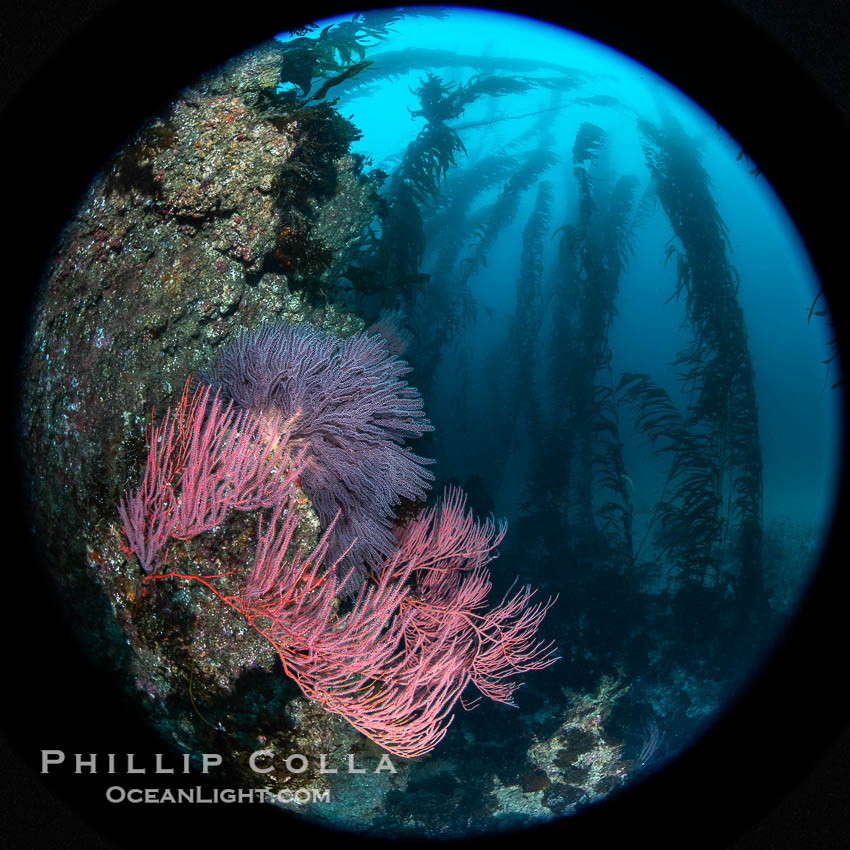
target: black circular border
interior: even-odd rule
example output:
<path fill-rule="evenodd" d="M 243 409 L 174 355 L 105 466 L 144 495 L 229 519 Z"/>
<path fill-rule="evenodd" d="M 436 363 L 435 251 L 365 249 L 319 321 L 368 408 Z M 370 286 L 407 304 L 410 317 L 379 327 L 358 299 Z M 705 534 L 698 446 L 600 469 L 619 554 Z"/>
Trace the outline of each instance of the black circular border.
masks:
<path fill-rule="evenodd" d="M 192 2 L 42 2 L 5 13 L 1 60 L 10 99 L 0 126 L 0 172 L 7 219 L 4 229 L 8 363 L 12 371 L 7 457 L 13 454 L 18 355 L 33 285 L 57 234 L 95 170 L 145 115 L 200 71 L 277 31 L 302 22 L 281 4 L 222 7 Z M 651 840 L 655 845 L 737 846 L 843 846 L 850 822 L 846 803 L 849 708 L 844 686 L 847 471 L 845 451 L 838 519 L 821 569 L 795 626 L 752 688 L 692 752 L 649 781 L 605 805 L 522 836 L 543 841 L 590 841 L 605 846 L 619 840 Z M 574 0 L 553 15 L 550 3 L 488 4 L 559 23 L 611 45 L 665 76 L 717 118 L 753 157 L 785 202 L 809 249 L 827 291 L 841 341 L 847 338 L 841 291 L 846 284 L 847 205 L 850 201 L 847 63 L 827 66 L 836 31 L 847 33 L 850 10 L 846 2 L 617 2 Z M 251 806 L 250 812 L 198 807 L 126 809 L 101 803 L 105 779 L 38 777 L 37 762 L 40 747 L 58 747 L 70 752 L 129 752 L 157 747 L 123 709 L 114 684 L 100 680 L 65 632 L 56 599 L 29 552 L 22 498 L 12 484 L 7 492 L 16 503 L 6 510 L 4 650 L 1 834 L 8 846 L 148 846 L 158 839 L 221 841 L 233 827 L 247 840 L 262 841 L 275 829 L 280 841 L 310 840 L 309 830 Z M 315 19 L 351 9 L 337 4 L 313 3 L 304 12 Z M 831 759 L 812 784 L 806 773 L 824 753 Z M 808 811 L 806 802 L 838 794 L 836 802 Z"/>

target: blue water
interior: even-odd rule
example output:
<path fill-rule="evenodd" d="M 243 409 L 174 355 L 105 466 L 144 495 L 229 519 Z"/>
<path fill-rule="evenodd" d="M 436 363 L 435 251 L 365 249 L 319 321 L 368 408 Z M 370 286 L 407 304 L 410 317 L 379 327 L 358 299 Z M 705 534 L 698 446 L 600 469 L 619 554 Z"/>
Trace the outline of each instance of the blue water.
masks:
<path fill-rule="evenodd" d="M 602 156 L 615 174 L 631 174 L 640 179 L 639 198 L 649 180 L 635 118 L 659 121 L 658 102 L 666 105 L 701 149 L 719 211 L 729 230 L 731 259 L 741 277 L 740 295 L 755 362 L 765 474 L 765 520 L 787 516 L 817 524 L 829 517 L 836 489 L 841 418 L 839 396 L 828 388 L 839 378 L 837 361 L 825 368 L 829 330 L 826 320 L 805 321 L 819 285 L 807 253 L 793 223 L 765 177 L 749 174 L 753 166 L 734 139 L 695 103 L 655 73 L 605 45 L 553 25 L 502 13 L 452 8 L 445 20 L 412 17 L 393 24 L 393 37 L 367 51 L 378 68 L 382 52 L 424 47 L 464 55 L 545 60 L 579 72 L 585 81 L 564 100 L 601 95 L 615 97 L 623 106 L 606 108 L 575 104 L 552 111 L 549 131 L 562 142 L 554 146 L 562 161 L 544 176 L 556 186 L 551 230 L 567 220 L 575 202 L 570 151 L 578 124 L 587 120 L 604 128 L 610 141 Z M 615 372 L 624 367 L 661 376 L 687 336 L 679 331 L 683 316 L 681 305 L 667 302 L 675 279 L 673 268 L 663 269 L 664 246 L 672 234 L 659 204 L 640 233 L 637 253 L 621 280 L 617 318 L 610 333 Z M 363 135 L 352 147 L 388 171 L 425 122 L 409 115 L 419 105 L 414 92 L 426 73 L 418 69 L 380 83 L 359 96 L 355 91 L 340 96 L 339 111 L 352 119 Z M 513 224 L 469 284 L 481 308 L 479 321 L 466 331 L 465 344 L 480 369 L 491 347 L 502 340 L 514 308 L 521 231 L 535 198 L 529 189 Z M 470 156 L 460 155 L 452 180 L 482 157 L 494 153 L 533 126 L 537 115 L 458 131 Z M 551 107 L 548 91 L 535 89 L 522 94 L 476 100 L 453 125 L 535 112 Z M 476 71 L 469 67 L 430 68 L 447 82 L 467 81 Z M 444 443 L 456 448 L 456 458 L 441 461 L 455 468 L 468 453 L 464 438 L 466 427 Z M 432 404 L 430 415 L 445 434 L 455 417 L 440 423 L 440 410 Z M 557 251 L 554 241 L 547 246 L 550 263 Z M 320 22 L 320 27 L 349 18 L 343 16 Z M 431 254 L 421 266 L 428 272 Z"/>
<path fill-rule="evenodd" d="M 467 84 L 486 60 L 493 62 L 492 73 L 512 74 L 498 68 L 497 58 L 531 60 L 540 66 L 515 73 L 538 79 L 554 73 L 548 62 L 576 76 L 576 86 L 557 97 L 542 86 L 520 94 L 478 98 L 451 122 L 467 150 L 458 154 L 440 195 L 445 199 L 483 157 L 507 151 L 523 157 L 548 138 L 559 159 L 540 176 L 554 187 L 551 215 L 543 240 L 542 317 L 534 353 L 536 387 L 544 411 L 556 411 L 561 400 L 546 385 L 547 342 L 552 330 L 551 295 L 557 279 L 558 227 L 575 220 L 579 196 L 571 151 L 580 124 L 591 121 L 605 131 L 607 141 L 589 170 L 593 181 L 626 174 L 636 177 L 635 205 L 651 186 L 638 121 L 661 122 L 664 114 L 672 114 L 709 176 L 711 194 L 728 232 L 728 258 L 740 277 L 738 292 L 754 366 L 763 467 L 763 528 L 782 528 L 785 557 L 776 559 L 767 578 L 773 609 L 787 616 L 807 585 L 832 514 L 836 494 L 842 424 L 839 394 L 831 388 L 841 377 L 837 360 L 825 365 L 830 356 L 828 316 L 808 316 L 820 286 L 805 247 L 777 195 L 740 146 L 709 114 L 656 74 L 606 46 L 560 28 L 516 16 L 451 8 L 443 19 L 408 17 L 392 24 L 393 35 L 367 49 L 366 57 L 380 70 L 382 55 L 425 48 L 474 58 L 406 69 L 394 76 L 342 85 L 330 95 L 363 135 L 351 148 L 390 174 L 425 122 L 410 113 L 420 107 L 415 92 L 429 70 L 448 84 Z M 498 373 L 516 312 L 523 230 L 535 204 L 536 182 L 523 193 L 516 213 L 467 282 L 477 313 L 444 351 L 425 405 L 437 433 L 433 445 L 438 481 L 484 479 L 490 508 L 530 536 L 513 544 L 528 555 L 524 562 L 508 559 L 493 569 L 500 592 L 515 575 L 545 583 L 547 592 L 565 592 L 577 577 L 534 555 L 540 542 L 521 521 L 528 516 L 527 489 L 535 436 L 528 425 L 518 424 L 508 445 L 493 447 L 494 422 L 511 404 L 512 384 Z M 661 203 L 656 201 L 636 232 L 636 249 L 619 281 L 615 315 L 608 337 L 614 377 L 625 371 L 648 372 L 683 410 L 689 399 L 671 363 L 692 339 L 682 299 L 675 299 L 675 262 L 665 267 L 665 250 L 675 239 Z M 681 750 L 696 727 L 688 722 L 707 719 L 722 706 L 724 688 L 749 676 L 761 657 L 755 653 L 701 681 L 681 668 L 670 673 L 665 696 L 658 679 L 659 657 L 646 660 L 654 675 L 633 667 L 628 675 L 644 682 L 644 698 Z M 621 421 L 625 463 L 635 506 L 635 538 L 643 536 L 655 502 L 662 497 L 666 467 L 629 428 L 625 413 Z M 508 177 L 477 197 L 469 212 L 485 222 L 488 205 L 495 203 Z M 445 234 L 427 244 L 421 270 L 432 272 Z M 641 590 L 663 599 L 664 580 L 640 576 Z M 409 305 L 401 312 L 408 327 L 417 331 L 418 307 Z M 440 206 L 421 206 L 426 233 Z M 493 477 L 494 452 L 503 452 L 504 473 Z M 471 230 L 458 261 L 475 253 Z M 678 716 L 673 705 L 683 692 L 689 694 Z M 561 624 L 570 635 L 579 628 L 572 622 Z M 349 17 L 320 21 L 320 28 Z"/>

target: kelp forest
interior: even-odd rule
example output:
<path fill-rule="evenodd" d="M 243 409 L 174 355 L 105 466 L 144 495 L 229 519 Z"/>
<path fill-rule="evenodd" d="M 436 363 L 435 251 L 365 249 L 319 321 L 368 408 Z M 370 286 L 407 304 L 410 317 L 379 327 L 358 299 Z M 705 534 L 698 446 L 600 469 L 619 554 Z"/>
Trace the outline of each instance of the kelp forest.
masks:
<path fill-rule="evenodd" d="M 185 753 L 231 752 L 228 782 L 285 793 L 334 793 L 331 805 L 285 804 L 290 812 L 379 836 L 459 836 L 572 814 L 685 751 L 749 682 L 790 621 L 816 566 L 833 507 L 837 353 L 820 287 L 801 241 L 751 155 L 683 94 L 641 66 L 565 31 L 540 33 L 527 18 L 505 22 L 473 10 L 415 7 L 354 14 L 279 35 L 207 73 L 144 124 L 97 176 L 53 253 L 26 357 L 22 436 L 37 538 L 96 658 L 115 665 L 158 733 Z M 304 753 L 305 772 L 247 769 L 257 753 Z M 324 771 L 328 751 L 397 765 L 396 769 Z"/>
<path fill-rule="evenodd" d="M 389 83 L 404 90 L 409 133 L 375 162 L 378 210 L 352 263 L 336 281 L 304 280 L 322 298 L 342 299 L 404 352 L 436 428 L 423 442 L 438 461 L 438 481 L 463 484 L 478 512 L 508 515 L 512 531 L 502 544 L 499 570 L 532 576 L 538 585 L 557 594 L 561 675 L 572 690 L 595 692 L 602 682 L 617 682 L 630 693 L 618 699 L 624 717 L 673 726 L 684 741 L 684 718 L 700 720 L 736 688 L 740 644 L 759 656 L 785 614 L 775 603 L 777 540 L 765 538 L 759 407 L 751 348 L 728 227 L 719 210 L 702 142 L 661 96 L 641 109 L 578 66 L 415 48 L 389 50 L 381 27 L 360 21 L 302 35 L 287 45 L 282 81 L 299 85 L 286 93 L 298 103 L 331 92 L 335 109 L 354 118 Z M 674 343 L 662 374 L 640 368 L 612 329 L 618 321 L 622 287 L 648 288 L 646 279 L 628 273 L 648 229 L 663 233 L 648 310 L 667 309 Z M 742 177 L 754 183 L 760 176 L 738 150 Z M 312 63 L 314 78 L 295 74 Z M 463 452 L 454 466 L 442 459 Z"/>

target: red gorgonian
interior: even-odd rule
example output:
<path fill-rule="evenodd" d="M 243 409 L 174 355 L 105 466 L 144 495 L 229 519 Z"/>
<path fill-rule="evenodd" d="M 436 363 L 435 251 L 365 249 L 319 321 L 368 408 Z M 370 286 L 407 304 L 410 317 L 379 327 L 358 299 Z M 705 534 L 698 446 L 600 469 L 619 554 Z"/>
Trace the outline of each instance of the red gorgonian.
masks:
<path fill-rule="evenodd" d="M 427 509 L 408 528 L 394 557 L 385 560 L 368 576 L 348 613 L 338 615 L 333 604 L 343 585 L 332 564 L 323 564 L 333 523 L 309 557 L 297 552 L 286 557 L 300 516 L 294 497 L 276 508 L 264 528 L 261 520 L 255 562 L 241 589 L 229 595 L 218 591 L 215 578 L 172 572 L 151 577 L 199 581 L 227 605 L 239 612 L 277 651 L 285 673 L 297 683 L 305 696 L 341 717 L 380 746 L 397 756 L 412 757 L 429 753 L 443 737 L 453 718 L 452 709 L 470 683 L 493 700 L 512 705 L 518 674 L 554 664 L 554 646 L 536 640 L 537 629 L 555 599 L 530 604 L 535 592 L 526 586 L 491 609 L 486 606 L 491 577 L 486 567 L 505 529 L 475 520 L 460 490 L 449 490 L 439 508 Z"/>
<path fill-rule="evenodd" d="M 312 553 L 293 552 L 292 538 L 300 518 L 295 482 L 304 467 L 307 445 L 294 454 L 287 445 L 288 432 L 276 416 L 235 412 L 202 386 L 190 398 L 188 381 L 179 406 L 149 431 L 150 447 L 142 485 L 122 498 L 119 507 L 129 551 L 137 555 L 150 580 L 170 578 L 201 583 L 228 606 L 239 612 L 276 650 L 286 674 L 296 682 L 305 696 L 345 719 L 366 736 L 396 756 L 413 757 L 429 752 L 443 737 L 453 718 L 452 710 L 469 684 L 493 700 L 512 705 L 517 675 L 554 664 L 554 645 L 537 640 L 537 630 L 555 599 L 534 603 L 535 592 L 527 585 L 489 608 L 490 574 L 487 567 L 505 533 L 506 524 L 475 519 L 459 489 L 449 488 L 438 506 L 422 510 L 406 527 L 398 529 L 393 553 L 373 559 L 353 601 L 343 614 L 335 604 L 355 567 L 339 570 L 354 540 L 339 542 L 339 515 L 333 518 Z M 170 538 L 187 539 L 219 525 L 228 509 L 272 511 L 260 519 L 255 560 L 235 593 L 217 589 L 217 577 L 161 570 L 160 552 Z M 333 540 L 337 557 L 327 557 Z"/>

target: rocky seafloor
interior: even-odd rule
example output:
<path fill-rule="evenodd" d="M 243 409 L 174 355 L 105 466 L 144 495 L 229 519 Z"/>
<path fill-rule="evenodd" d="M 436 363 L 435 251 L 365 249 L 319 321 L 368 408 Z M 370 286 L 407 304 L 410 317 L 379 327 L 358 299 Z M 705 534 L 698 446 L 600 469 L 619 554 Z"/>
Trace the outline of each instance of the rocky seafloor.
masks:
<path fill-rule="evenodd" d="M 526 761 L 480 749 L 469 732 L 456 723 L 437 752 L 378 771 L 383 752 L 344 721 L 305 699 L 281 670 L 269 643 L 199 584 L 148 580 L 123 543 L 117 507 L 121 494 L 137 484 L 146 452 L 145 426 L 178 401 L 187 377 L 212 365 L 222 344 L 266 321 L 306 322 L 344 338 L 365 325 L 333 299 L 333 285 L 351 262 L 378 207 L 377 180 L 347 148 L 354 129 L 326 105 L 270 113 L 263 93 L 276 86 L 281 46 L 270 41 L 206 75 L 145 122 L 95 177 L 57 244 L 36 302 L 29 346 L 24 355 L 21 439 L 35 534 L 86 651 L 104 668 L 117 670 L 164 739 L 179 752 L 223 754 L 225 778 L 235 785 L 287 792 L 285 807 L 337 825 L 382 834 L 461 835 L 472 825 L 518 825 L 562 815 L 611 791 L 639 763 L 602 729 L 617 690 L 613 682 L 595 697 L 568 696 L 566 709 L 549 705 L 529 687 L 530 712 L 497 714 L 491 706 L 486 722 L 504 724 L 529 747 Z M 256 543 L 256 518 L 237 514 L 210 533 L 170 546 L 170 555 L 185 573 L 243 569 Z M 320 523 L 307 504 L 296 542 L 306 550 L 316 543 Z M 307 770 L 292 770 L 285 759 L 292 754 L 303 755 Z M 263 772 L 251 769 L 251 754 L 264 751 Z"/>

